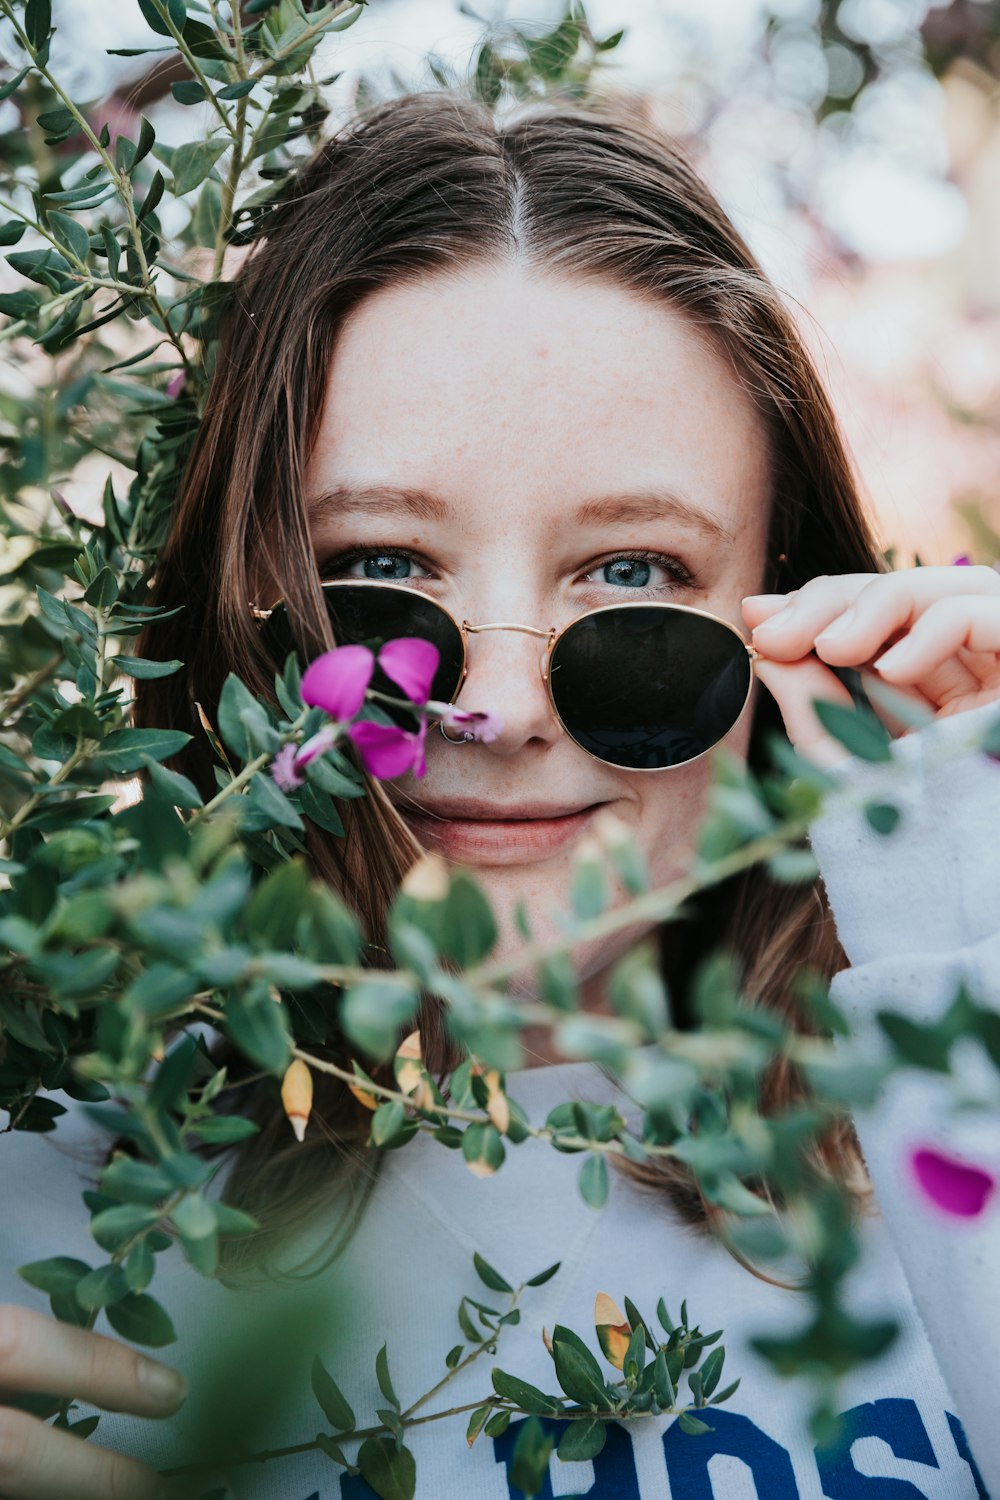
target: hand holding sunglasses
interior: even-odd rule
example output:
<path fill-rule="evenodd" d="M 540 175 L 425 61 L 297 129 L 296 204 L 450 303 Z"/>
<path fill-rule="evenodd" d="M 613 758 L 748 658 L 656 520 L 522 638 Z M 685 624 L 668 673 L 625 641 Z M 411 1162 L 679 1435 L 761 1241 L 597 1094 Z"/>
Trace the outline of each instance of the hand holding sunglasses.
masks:
<path fill-rule="evenodd" d="M 796 750 L 826 767 L 845 758 L 845 748 L 825 733 L 811 706 L 813 700 L 851 702 L 833 669 L 866 666 L 878 673 L 889 685 L 939 718 L 1000 700 L 1000 574 L 991 566 L 915 566 L 885 574 L 859 573 L 817 576 L 790 594 L 748 596 L 743 602 L 744 617 L 759 655 L 753 664 L 756 674 L 778 702 L 788 736 Z M 894 726 L 885 714 L 878 715 L 894 733 Z"/>
<path fill-rule="evenodd" d="M 699 758 L 725 737 L 739 720 L 750 697 L 756 651 L 733 625 L 711 613 L 680 604 L 643 602 L 606 606 L 584 612 L 559 631 L 515 623 L 461 623 L 441 604 L 418 590 L 392 583 L 354 580 L 326 582 L 321 586 L 337 644 L 363 645 L 375 652 L 390 638 L 417 636 L 432 642 L 440 654 L 439 666 L 431 690 L 432 698 L 453 704 L 466 680 L 469 637 L 488 630 L 512 630 L 534 635 L 547 643 L 539 664 L 554 715 L 570 738 L 597 761 L 634 771 L 658 771 L 678 767 Z M 296 644 L 283 600 L 267 611 L 254 610 L 263 627 L 263 642 L 277 666 Z M 398 690 L 377 671 L 370 686 L 391 696 Z"/>

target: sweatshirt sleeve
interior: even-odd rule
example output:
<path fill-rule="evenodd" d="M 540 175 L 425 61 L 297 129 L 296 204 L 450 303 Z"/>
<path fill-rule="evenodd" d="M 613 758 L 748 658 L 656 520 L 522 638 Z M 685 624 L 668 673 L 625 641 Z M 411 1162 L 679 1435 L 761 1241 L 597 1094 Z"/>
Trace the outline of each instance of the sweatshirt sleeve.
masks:
<path fill-rule="evenodd" d="M 976 747 L 988 727 L 1000 718 L 999 702 L 937 720 L 892 742 L 894 767 L 845 758 L 831 770 L 838 784 L 809 833 L 840 939 L 851 966 L 834 977 L 829 992 L 852 1025 L 851 1049 L 869 1059 L 885 1055 L 888 1046 L 877 1021 L 878 1010 L 891 1009 L 925 1025 L 944 1014 L 963 981 L 976 1003 L 1000 1013 L 1000 763 Z M 856 1127 L 881 1211 L 989 1493 L 1000 1498 L 1000 1427 L 996 1392 L 1000 1386 L 1000 1189 L 977 1218 L 947 1217 L 920 1194 L 911 1175 L 910 1152 L 926 1144 L 1000 1174 L 1000 1076 L 975 1041 L 960 1042 L 952 1052 L 953 1076 L 910 1069 L 890 1077 L 874 1107 L 857 1115 Z M 902 815 L 889 835 L 875 833 L 864 815 L 865 802 L 894 803 Z M 993 1112 L 954 1110 L 959 1093 L 993 1102 Z"/>

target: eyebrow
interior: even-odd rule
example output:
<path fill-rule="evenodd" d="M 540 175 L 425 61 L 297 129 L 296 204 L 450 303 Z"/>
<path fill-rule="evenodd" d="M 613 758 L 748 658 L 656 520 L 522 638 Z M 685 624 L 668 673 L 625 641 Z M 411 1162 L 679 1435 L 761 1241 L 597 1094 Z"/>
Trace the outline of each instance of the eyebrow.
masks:
<path fill-rule="evenodd" d="M 650 489 L 594 497 L 584 502 L 567 518 L 576 527 L 616 524 L 640 524 L 668 520 L 688 527 L 714 543 L 732 547 L 735 543 L 735 535 L 713 516 L 674 492 Z M 317 521 L 329 514 L 339 516 L 354 513 L 377 513 L 381 518 L 394 516 L 439 522 L 447 522 L 455 514 L 446 500 L 422 488 L 378 483 L 344 483 L 327 489 L 308 500 L 307 509 L 310 519 Z"/>

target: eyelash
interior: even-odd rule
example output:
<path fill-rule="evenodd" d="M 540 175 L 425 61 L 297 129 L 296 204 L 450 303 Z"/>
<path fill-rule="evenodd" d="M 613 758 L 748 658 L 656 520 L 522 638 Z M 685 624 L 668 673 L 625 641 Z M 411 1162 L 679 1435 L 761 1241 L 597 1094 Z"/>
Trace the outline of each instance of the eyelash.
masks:
<path fill-rule="evenodd" d="M 698 579 L 679 557 L 650 550 L 637 549 L 616 552 L 589 567 L 585 573 L 590 574 L 611 563 L 622 560 L 645 561 L 661 565 L 676 588 L 697 588 Z M 401 557 L 428 569 L 428 564 L 416 553 L 402 547 L 371 546 L 353 549 L 321 559 L 320 576 L 327 581 L 331 581 L 353 563 L 373 557 Z M 419 583 L 426 580 L 400 580 L 406 584 Z M 615 587 L 611 583 L 605 587 Z"/>

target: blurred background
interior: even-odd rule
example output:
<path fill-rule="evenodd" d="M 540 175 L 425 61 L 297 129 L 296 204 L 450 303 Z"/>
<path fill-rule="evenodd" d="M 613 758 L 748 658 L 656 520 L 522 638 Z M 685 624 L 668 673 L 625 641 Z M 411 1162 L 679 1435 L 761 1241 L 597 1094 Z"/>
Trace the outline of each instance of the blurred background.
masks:
<path fill-rule="evenodd" d="M 1000 560 L 1000 0 L 593 0 L 567 8 L 566 0 L 459 3 L 455 0 L 371 0 L 355 25 L 328 39 L 312 63 L 335 123 L 362 99 L 471 79 L 484 96 L 499 95 L 503 66 L 534 46 L 560 53 L 562 67 L 588 33 L 600 43 L 589 87 L 630 93 L 640 108 L 681 138 L 788 299 L 827 377 L 886 547 L 898 564 Z M 208 105 L 183 106 L 170 89 L 187 75 L 177 56 L 126 55 L 155 44 L 139 5 L 126 0 L 55 0 L 53 66 L 101 115 L 127 132 L 140 111 L 150 117 L 160 140 L 178 144 L 212 128 Z M 0 140 L 13 141 L 23 123 L 10 99 L 0 105 Z"/>

